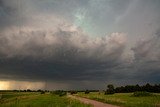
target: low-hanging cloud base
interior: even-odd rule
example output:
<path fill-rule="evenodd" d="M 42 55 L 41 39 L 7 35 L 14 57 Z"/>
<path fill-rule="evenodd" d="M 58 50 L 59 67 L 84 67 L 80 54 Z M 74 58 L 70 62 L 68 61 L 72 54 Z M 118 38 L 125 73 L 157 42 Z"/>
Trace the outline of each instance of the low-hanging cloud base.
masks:
<path fill-rule="evenodd" d="M 138 83 L 143 84 L 148 82 L 153 83 L 159 83 L 160 79 L 160 44 L 159 21 L 160 17 L 159 10 L 159 1 L 151 2 L 153 1 L 127 1 L 123 0 L 119 1 L 101 1 L 91 0 L 85 1 L 73 0 L 67 2 L 55 0 L 54 1 L 48 0 L 43 1 L 37 0 L 31 1 L 33 0 L 0 0 L 0 77 L 1 83 L 8 84 L 9 88 L 5 89 L 14 89 L 19 87 L 22 89 L 31 88 L 35 89 L 33 84 L 37 84 L 36 88 L 49 89 L 94 89 L 105 88 L 106 83 L 112 83 L 117 85 L 128 84 L 136 84 Z M 99 34 L 107 34 L 108 35 L 102 36 Z"/>

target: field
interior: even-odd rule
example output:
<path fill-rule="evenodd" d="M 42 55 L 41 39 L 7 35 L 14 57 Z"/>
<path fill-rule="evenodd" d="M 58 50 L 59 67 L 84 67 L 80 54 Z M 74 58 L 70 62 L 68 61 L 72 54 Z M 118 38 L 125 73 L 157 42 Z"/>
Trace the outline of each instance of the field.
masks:
<path fill-rule="evenodd" d="M 61 96 L 51 94 L 49 93 L 42 94 L 38 92 L 1 92 L 0 95 L 0 107 L 91 107 L 91 105 L 87 105 L 79 102 L 79 101 L 71 99 L 65 96 L 59 97 Z"/>
<path fill-rule="evenodd" d="M 118 93 L 111 95 L 104 95 L 104 93 L 92 92 L 88 93 L 90 94 L 85 94 L 82 92 L 77 94 L 79 95 L 78 96 L 84 97 L 95 100 L 110 104 L 122 106 L 120 107 L 160 107 L 160 94 L 154 94 L 150 96 L 140 97 L 135 97 L 134 98 L 133 93 Z"/>
<path fill-rule="evenodd" d="M 61 96 L 53 94 L 48 92 L 44 94 L 42 94 L 39 92 L 0 92 L 0 107 L 93 107 L 90 105 L 84 104 L 76 100 L 70 98 L 66 96 Z M 152 94 L 151 96 L 137 97 L 133 96 L 133 93 L 118 93 L 111 95 L 104 95 L 104 93 L 95 92 L 91 92 L 88 94 L 83 93 L 85 92 L 79 92 L 78 94 L 74 94 L 83 97 L 84 97 L 102 102 L 110 104 L 117 105 L 121 107 L 160 107 L 160 94 Z"/>

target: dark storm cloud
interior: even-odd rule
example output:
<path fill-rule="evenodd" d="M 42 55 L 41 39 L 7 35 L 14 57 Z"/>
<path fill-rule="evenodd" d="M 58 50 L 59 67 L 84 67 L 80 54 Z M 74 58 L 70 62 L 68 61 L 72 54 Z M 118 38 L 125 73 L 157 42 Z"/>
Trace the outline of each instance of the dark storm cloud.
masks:
<path fill-rule="evenodd" d="M 94 38 L 83 33 L 81 29 L 75 27 L 73 23 L 67 24 L 74 20 L 74 14 L 76 10 L 82 6 L 86 8 L 92 2 L 80 1 L 76 1 L 64 2 L 48 0 L 47 1 L 35 0 L 34 1 L 30 0 L 12 0 L 14 1 L 6 0 L 1 0 L 1 8 L 0 10 L 2 14 L 0 16 L 1 28 L 0 41 L 0 79 L 23 80 L 33 81 L 34 80 L 39 81 L 49 79 L 47 80 L 53 81 L 62 80 L 60 81 L 78 81 L 105 80 L 111 73 L 110 68 L 114 67 L 123 62 L 123 58 L 121 56 L 123 55 L 126 43 L 126 39 L 124 35 L 119 33 L 114 33 L 110 35 L 103 37 L 98 37 Z M 69 21 L 64 21 L 64 19 L 69 19 Z M 71 82 L 67 84 L 72 84 Z"/>
<path fill-rule="evenodd" d="M 135 47 L 134 49 L 133 47 L 133 52 L 134 50 L 136 60 L 141 61 L 141 60 L 144 61 L 160 61 L 160 38 L 159 31 L 157 31 L 156 35 L 155 35 L 149 39 L 140 40 Z"/>
<path fill-rule="evenodd" d="M 9 75 L 15 79 L 23 79 L 25 78 L 38 80 L 47 78 L 51 80 L 77 80 L 94 79 L 98 78 L 101 79 L 107 78 L 102 74 L 109 75 L 110 73 L 109 68 L 113 67 L 122 62 L 121 56 L 125 47 L 126 39 L 124 34 L 114 33 L 109 36 L 103 37 L 92 38 L 84 34 L 79 31 L 65 31 L 61 29 L 55 32 L 36 31 L 28 32 L 22 31 L 18 33 L 14 33 L 6 34 L 1 35 L 0 42 L 1 75 Z"/>
<path fill-rule="evenodd" d="M 62 81 L 65 87 L 66 84 L 73 88 L 74 87 L 78 87 L 77 81 L 87 87 L 101 87 L 100 83 L 105 81 L 118 84 L 129 83 L 150 82 L 157 83 L 159 82 L 160 48 L 160 36 L 158 31 L 155 36 L 151 35 L 159 28 L 160 17 L 159 10 L 159 0 L 119 0 L 117 1 L 107 0 L 35 0 L 0 0 L 0 79 L 36 81 L 47 80 L 57 83 L 57 81 Z M 128 35 L 121 33 L 111 33 L 110 35 L 102 36 L 103 35 L 110 32 L 123 32 Z M 144 38 L 144 39 L 137 42 L 140 38 Z M 94 83 L 99 84 L 94 86 Z"/>
<path fill-rule="evenodd" d="M 135 73 L 134 75 L 135 77 L 147 82 L 151 81 L 152 82 L 158 82 L 160 81 L 159 77 L 160 77 L 159 73 L 160 69 L 160 41 L 159 30 L 154 36 L 148 39 L 140 40 L 137 44 L 132 50 L 133 50 L 135 59 L 133 64 L 131 65 L 133 65 L 135 70 L 134 73 Z M 133 70 L 132 68 L 130 71 Z"/>

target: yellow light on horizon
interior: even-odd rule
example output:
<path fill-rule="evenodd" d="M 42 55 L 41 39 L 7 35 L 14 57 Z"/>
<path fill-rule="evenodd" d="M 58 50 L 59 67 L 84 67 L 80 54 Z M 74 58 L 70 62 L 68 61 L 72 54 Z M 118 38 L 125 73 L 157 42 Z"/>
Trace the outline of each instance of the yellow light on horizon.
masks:
<path fill-rule="evenodd" d="M 7 81 L 0 81 L 0 90 L 8 90 L 9 88 L 9 84 L 11 84 Z"/>
<path fill-rule="evenodd" d="M 11 80 L 13 81 L 0 81 L 0 90 L 8 90 L 19 89 L 17 90 L 22 89 L 43 89 L 45 85 L 45 83 L 43 82 L 36 82 L 22 81 L 15 81 Z"/>

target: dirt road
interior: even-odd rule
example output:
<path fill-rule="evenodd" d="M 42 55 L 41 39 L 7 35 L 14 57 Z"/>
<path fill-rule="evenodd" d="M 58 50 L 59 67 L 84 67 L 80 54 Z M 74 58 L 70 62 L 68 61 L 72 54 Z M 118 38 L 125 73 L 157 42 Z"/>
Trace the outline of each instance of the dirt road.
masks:
<path fill-rule="evenodd" d="M 104 103 L 97 101 L 89 99 L 76 96 L 70 95 L 68 95 L 68 97 L 79 100 L 80 101 L 86 104 L 90 104 L 94 106 L 95 107 L 120 107 L 118 106 L 117 106 L 109 104 Z"/>

